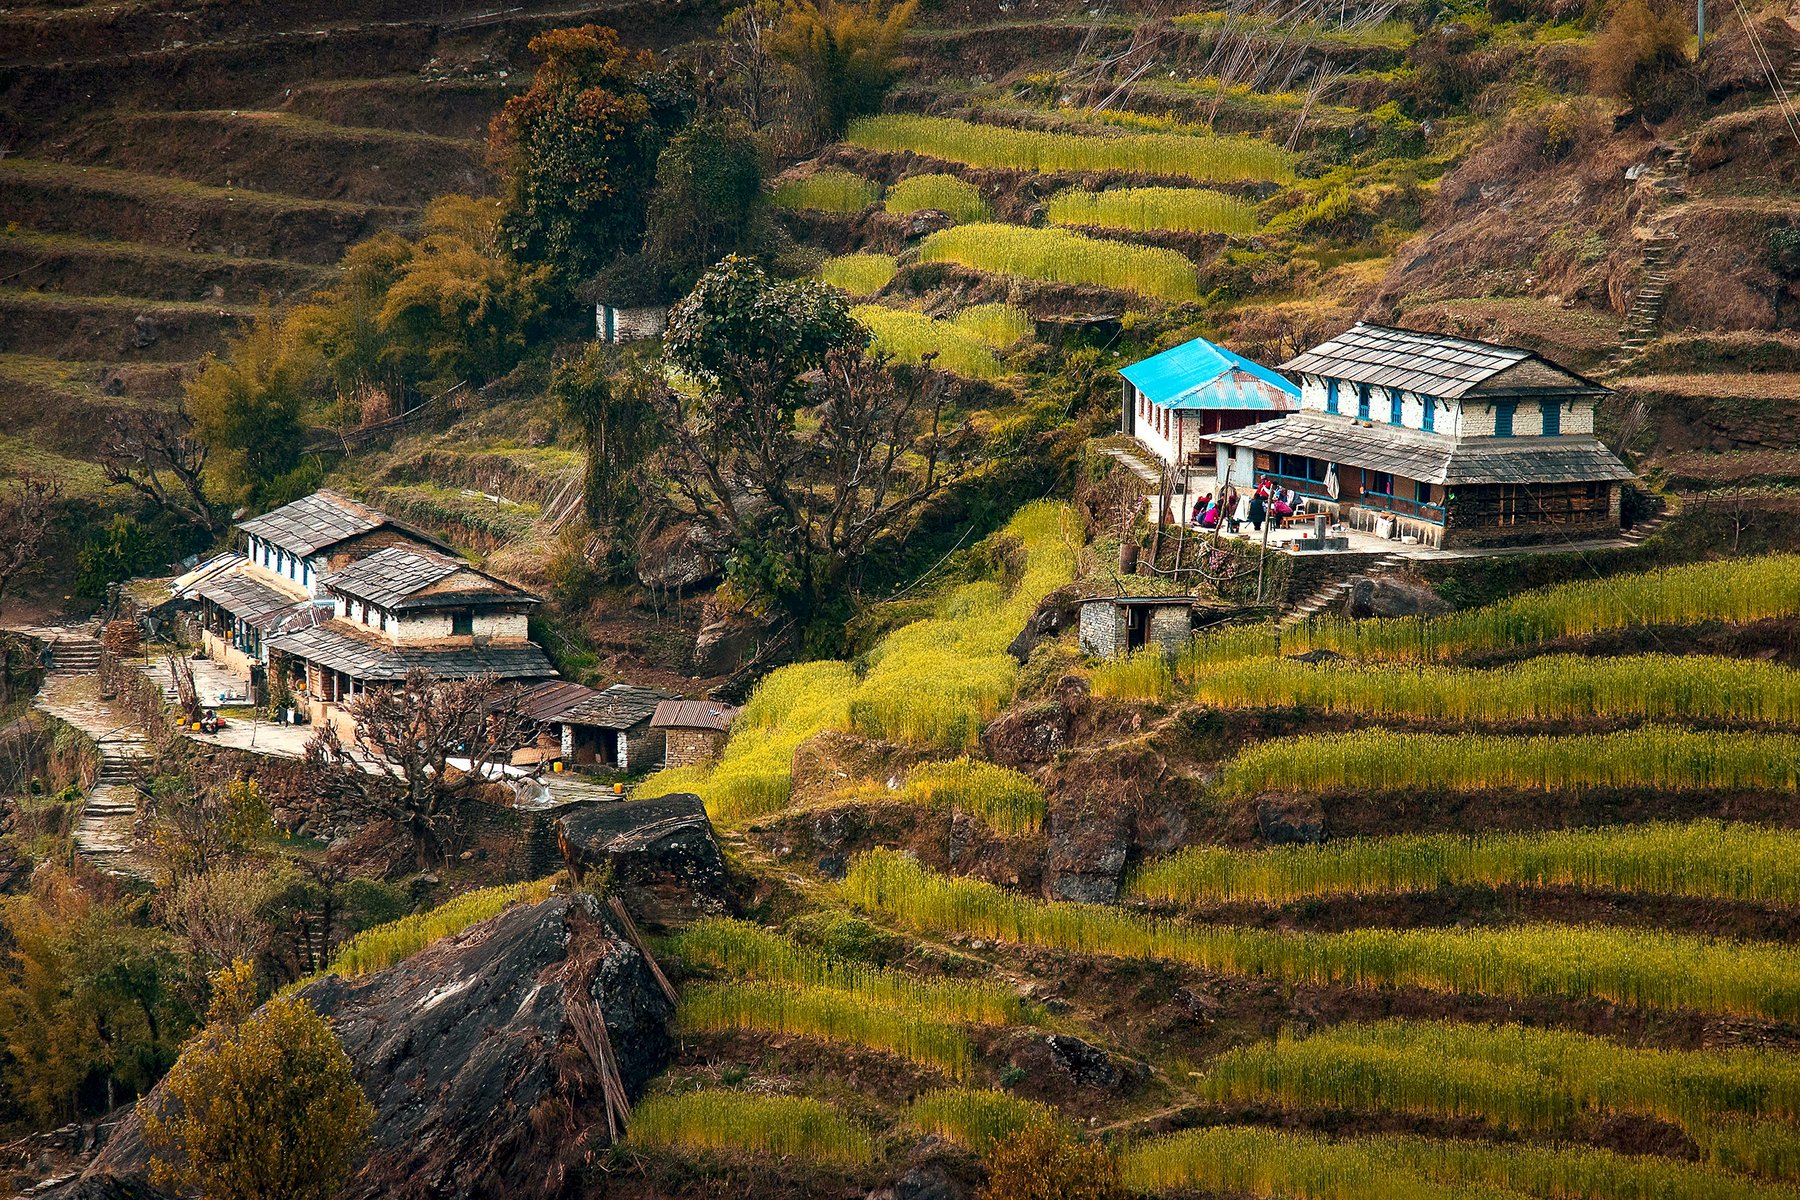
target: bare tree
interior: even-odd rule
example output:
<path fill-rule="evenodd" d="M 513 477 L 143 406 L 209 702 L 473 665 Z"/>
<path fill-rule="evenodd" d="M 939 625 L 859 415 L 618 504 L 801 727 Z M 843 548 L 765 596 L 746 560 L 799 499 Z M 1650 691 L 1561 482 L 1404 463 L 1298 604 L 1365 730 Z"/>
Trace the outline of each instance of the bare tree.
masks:
<path fill-rule="evenodd" d="M 729 12 L 720 27 L 720 51 L 728 92 L 752 128 L 759 129 L 770 121 L 781 70 L 773 50 L 774 33 L 781 20 L 782 6 L 775 0 L 754 0 Z"/>
<path fill-rule="evenodd" d="M 397 686 L 368 691 L 355 698 L 350 707 L 358 748 L 345 747 L 333 723 L 325 722 L 306 747 L 308 782 L 316 792 L 347 801 L 367 813 L 389 817 L 405 827 L 413 841 L 421 868 L 444 863 L 458 832 L 458 802 L 500 779 L 497 768 L 509 764 L 512 752 L 524 741 L 527 721 L 519 707 L 519 688 L 489 674 L 465 680 L 438 680 L 422 669 L 412 669 Z"/>
<path fill-rule="evenodd" d="M 182 402 L 171 409 L 143 409 L 124 416 L 113 426 L 101 448 L 100 464 L 109 482 L 130 487 L 165 511 L 171 512 L 212 534 L 222 533 L 226 527 L 204 492 L 202 477 L 208 454 L 206 444 L 196 434 L 193 421 Z"/>
<path fill-rule="evenodd" d="M 62 492 L 61 481 L 37 475 L 27 469 L 20 471 L 10 493 L 0 497 L 0 599 L 13 578 L 26 567 L 36 562 L 53 520 Z"/>

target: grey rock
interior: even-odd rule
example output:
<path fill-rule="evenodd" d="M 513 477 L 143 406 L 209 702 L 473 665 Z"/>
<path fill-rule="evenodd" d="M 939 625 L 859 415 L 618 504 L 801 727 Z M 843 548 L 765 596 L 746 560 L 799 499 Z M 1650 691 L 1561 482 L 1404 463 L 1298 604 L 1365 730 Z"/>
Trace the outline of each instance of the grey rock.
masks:
<path fill-rule="evenodd" d="M 1354 619 L 1377 617 L 1422 616 L 1436 615 L 1449 611 L 1451 607 L 1443 598 L 1421 581 L 1401 577 L 1379 576 L 1358 578 L 1352 585 L 1344 606 L 1344 615 Z"/>
<path fill-rule="evenodd" d="M 1267 844 L 1317 844 L 1325 840 L 1326 827 L 1323 812 L 1315 805 L 1294 797 L 1271 796 L 1260 798 L 1257 803 L 1257 825 L 1259 836 Z"/>
<path fill-rule="evenodd" d="M 729 881 L 724 859 L 701 798 L 690 793 L 679 793 L 652 799 L 621 802 L 600 801 L 575 806 L 557 820 L 557 839 L 565 861 L 578 878 L 599 867 L 607 870 L 609 883 L 633 910 L 657 926 L 706 914 L 723 914 L 728 908 Z"/>
<path fill-rule="evenodd" d="M 1131 840 L 1130 814 L 1117 806 L 1102 806 L 1071 814 L 1054 813 L 1045 868 L 1045 892 L 1053 900 L 1111 904 L 1118 900 Z"/>

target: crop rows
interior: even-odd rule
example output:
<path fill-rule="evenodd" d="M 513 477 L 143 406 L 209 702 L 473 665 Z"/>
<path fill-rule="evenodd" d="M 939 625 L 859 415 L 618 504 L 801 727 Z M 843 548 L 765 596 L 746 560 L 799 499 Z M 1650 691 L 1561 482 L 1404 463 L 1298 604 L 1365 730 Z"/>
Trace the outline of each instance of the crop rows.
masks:
<path fill-rule="evenodd" d="M 1668 1051 L 1633 1049 L 1591 1035 L 1510 1025 L 1396 1021 L 1372 1025 L 1336 1027 L 1302 1039 L 1285 1038 L 1231 1050 L 1211 1064 L 1202 1087 L 1211 1100 L 1233 1103 L 1276 1102 L 1286 1107 L 1403 1112 L 1450 1118 L 1474 1117 L 1511 1128 L 1562 1131 L 1578 1116 L 1639 1115 L 1679 1125 L 1716 1165 L 1772 1177 L 1793 1179 L 1800 1168 L 1800 1065 L 1789 1055 L 1755 1051 Z"/>
<path fill-rule="evenodd" d="M 840 288 L 853 296 L 866 296 L 876 294 L 891 281 L 897 270 L 895 256 L 876 253 L 855 253 L 830 258 L 820 267 L 819 278 L 824 282 Z"/>
<path fill-rule="evenodd" d="M 1447 993 L 1473 993 L 1518 998 L 1546 995 L 1788 1020 L 1800 1014 L 1800 952 L 1775 944 L 1723 942 L 1687 936 L 1592 927 L 1535 925 L 1501 929 L 1361 929 L 1339 933 L 1305 933 L 1185 924 L 1133 914 L 1107 906 L 1035 901 L 990 884 L 936 874 L 898 851 L 874 850 L 857 857 L 843 886 L 851 901 L 909 928 L 937 933 L 960 933 L 1058 952 L 1167 960 L 1205 969 L 1308 983 L 1348 986 L 1410 986 Z"/>
<path fill-rule="evenodd" d="M 901 797 L 914 802 L 974 815 L 997 832 L 1012 836 L 1034 833 L 1040 830 L 1046 809 L 1044 793 L 1030 778 L 1014 770 L 964 757 L 949 761 L 926 763 L 912 769 L 900 791 Z"/>
<path fill-rule="evenodd" d="M 889 190 L 883 206 L 888 212 L 903 215 L 929 209 L 943 212 L 959 223 L 989 220 L 992 212 L 975 186 L 952 175 L 934 173 L 907 177 L 897 182 Z"/>
<path fill-rule="evenodd" d="M 999 1091 L 962 1088 L 953 1088 L 923 1094 L 909 1108 L 909 1121 L 922 1132 L 946 1138 L 967 1146 L 979 1154 L 986 1154 L 997 1145 L 1030 1126 L 1053 1123 L 1058 1117 L 1050 1106 Z"/>
<path fill-rule="evenodd" d="M 1087 226 L 1143 232 L 1157 231 L 1243 235 L 1254 233 L 1258 227 L 1255 206 L 1232 196 L 1212 190 L 1158 187 L 1114 188 L 1096 193 L 1072 188 L 1051 198 L 1048 207 L 1048 219 L 1059 225 Z"/>
<path fill-rule="evenodd" d="M 1272 143 L 1248 138 L 1192 136 L 1179 134 L 1132 134 L 1115 136 L 1020 129 L 921 115 L 890 114 L 860 119 L 852 124 L 846 140 L 855 145 L 886 152 L 912 152 L 969 166 L 1053 173 L 1076 172 L 1116 172 L 1216 182 L 1263 180 L 1286 183 L 1293 178 L 1295 156 Z"/>
<path fill-rule="evenodd" d="M 1199 298 L 1194 263 L 1173 250 L 1145 247 L 1090 237 L 1061 228 L 1033 228 L 996 224 L 973 224 L 951 227 L 928 236 L 919 248 L 921 262 L 953 262 L 973 270 L 1074 286 L 1101 287 L 1173 302 L 1188 302 Z"/>
<path fill-rule="evenodd" d="M 1331 794 L 1381 792 L 1480 791 L 1500 789 L 1547 791 L 1618 788 L 1669 791 L 1724 790 L 1790 791 L 1800 785 L 1800 736 L 1770 733 L 1722 733 L 1650 725 L 1641 729 L 1560 737 L 1417 734 L 1371 729 L 1344 734 L 1294 736 L 1255 744 L 1224 765 L 1214 792 L 1224 800 L 1245 799 L 1267 791 Z"/>
<path fill-rule="evenodd" d="M 633 1146 L 691 1151 L 719 1150 L 794 1157 L 803 1161 L 857 1167 L 871 1161 L 875 1149 L 868 1133 L 825 1103 L 809 1097 L 755 1094 L 719 1089 L 704 1089 L 673 1095 L 654 1096 L 639 1103 L 631 1117 L 628 1139 Z"/>
<path fill-rule="evenodd" d="M 1274 846 L 1250 852 L 1198 846 L 1146 866 L 1134 879 L 1133 892 L 1148 899 L 1188 903 L 1252 902 L 1277 905 L 1307 898 L 1401 894 L 1455 886 L 1573 887 L 1592 890 L 1800 905 L 1800 833 L 1706 820 L 1546 832 L 1416 835 L 1334 841 L 1314 846 Z"/>
<path fill-rule="evenodd" d="M 837 213 L 859 213 L 880 198 L 880 187 L 873 182 L 841 168 L 828 167 L 800 177 L 781 181 L 774 186 L 771 199 L 776 208 L 805 209 Z"/>
<path fill-rule="evenodd" d="M 852 316 L 871 331 L 874 347 L 901 362 L 917 363 L 928 354 L 933 356 L 932 366 L 956 375 L 984 380 L 996 378 L 1005 372 L 989 343 L 976 334 L 950 321 L 931 318 L 923 314 L 867 303 L 852 308 Z"/>
<path fill-rule="evenodd" d="M 746 922 L 712 917 L 691 925 L 671 941 L 676 952 L 686 964 L 768 982 L 843 992 L 866 1006 L 912 1010 L 946 1022 L 998 1025 L 1031 1021 L 1035 1018 L 1012 990 L 983 981 L 934 980 L 838 959 Z"/>
<path fill-rule="evenodd" d="M 985 581 L 957 587 L 938 602 L 934 615 L 893 631 L 870 650 L 868 671 L 860 677 L 849 663 L 829 659 L 781 667 L 761 681 L 736 723 L 728 745 L 714 768 L 684 767 L 660 771 L 638 788 L 640 798 L 690 790 L 702 796 L 714 821 L 734 821 L 777 811 L 791 798 L 793 752 L 805 739 L 831 729 L 851 729 L 873 738 L 966 752 L 977 744 L 981 727 L 1013 693 L 1019 665 L 1005 650 L 1045 595 L 1069 582 L 1075 570 L 1074 535 L 1066 506 L 1042 500 L 1020 508 L 1004 530 L 1022 546 L 1024 567 L 1010 594 L 996 582 Z"/>
<path fill-rule="evenodd" d="M 1519 1197 L 1567 1200 L 1771 1200 L 1790 1192 L 1713 1168 L 1646 1156 L 1627 1156 L 1599 1150 L 1428 1140 L 1401 1136 L 1334 1141 L 1318 1135 L 1242 1127 L 1215 1127 L 1179 1133 L 1134 1146 L 1126 1152 L 1123 1165 L 1127 1185 L 1139 1192 L 1190 1190 L 1228 1195 L 1287 1200 L 1502 1200 Z"/>
<path fill-rule="evenodd" d="M 679 1027 L 691 1032 L 746 1031 L 807 1037 L 885 1051 L 924 1065 L 937 1067 L 956 1079 L 966 1075 L 973 1053 L 967 1034 L 957 1027 L 903 1007 L 869 1004 L 855 994 L 830 988 L 761 984 L 726 984 L 689 987 L 683 995 L 677 1013 Z"/>

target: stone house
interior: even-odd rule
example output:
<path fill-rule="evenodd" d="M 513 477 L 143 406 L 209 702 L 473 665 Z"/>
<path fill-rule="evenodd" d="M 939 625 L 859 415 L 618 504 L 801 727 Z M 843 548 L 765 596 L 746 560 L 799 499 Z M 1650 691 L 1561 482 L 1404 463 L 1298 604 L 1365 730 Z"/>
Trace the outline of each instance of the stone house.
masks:
<path fill-rule="evenodd" d="M 1078 640 L 1080 650 L 1088 656 L 1098 658 L 1117 658 L 1150 646 L 1160 647 L 1165 654 L 1173 655 L 1186 645 L 1193 633 L 1193 598 L 1186 596 L 1130 596 L 1096 597 L 1083 600 L 1079 605 Z"/>
<path fill-rule="evenodd" d="M 1621 484 L 1634 473 L 1595 437 L 1595 411 L 1609 389 L 1530 351 L 1467 339 L 1360 322 L 1345 332 L 1281 365 L 1302 381 L 1299 412 L 1219 436 L 1230 455 L 1230 481 L 1241 486 L 1267 478 L 1300 494 L 1304 507 L 1380 537 L 1411 537 L 1429 546 L 1504 544 L 1617 533 L 1620 523 Z"/>
<path fill-rule="evenodd" d="M 707 700 L 665 700 L 658 705 L 652 717 L 651 728 L 661 732 L 665 739 L 664 766 L 673 767 L 705 764 L 716 760 L 726 742 L 731 724 L 740 710 L 736 707 Z"/>
<path fill-rule="evenodd" d="M 659 705 L 676 697 L 672 692 L 617 683 L 564 710 L 555 720 L 560 732 L 560 747 L 565 763 L 594 766 L 625 772 L 643 772 L 663 765 L 665 740 L 663 732 L 654 728 L 652 719 Z"/>

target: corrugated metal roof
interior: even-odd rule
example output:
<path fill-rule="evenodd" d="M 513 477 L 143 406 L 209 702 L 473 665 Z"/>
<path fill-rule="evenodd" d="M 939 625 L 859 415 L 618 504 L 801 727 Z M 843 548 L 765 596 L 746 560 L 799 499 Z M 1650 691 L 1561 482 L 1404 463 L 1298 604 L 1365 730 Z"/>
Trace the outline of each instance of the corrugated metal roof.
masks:
<path fill-rule="evenodd" d="M 481 646 L 435 647 L 374 642 L 346 631 L 340 622 L 334 621 L 271 641 L 270 649 L 366 680 L 389 681 L 403 678 L 409 670 L 420 667 L 438 678 L 458 679 L 487 674 L 516 679 L 546 679 L 557 673 L 541 649 L 533 643 Z"/>
<path fill-rule="evenodd" d="M 1122 368 L 1120 373 L 1141 393 L 1160 407 L 1179 409 L 1220 409 L 1286 412 L 1296 407 L 1300 389 L 1273 370 L 1204 339 L 1198 338 Z"/>
<path fill-rule="evenodd" d="M 566 710 L 559 719 L 565 723 L 609 729 L 624 730 L 649 720 L 661 702 L 679 698 L 676 693 L 624 684 L 615 684 L 603 690 L 590 700 Z"/>
<path fill-rule="evenodd" d="M 707 700 L 676 700 L 663 700 L 656 707 L 651 720 L 652 728 L 692 728 L 722 731 L 727 730 L 740 711 L 738 707 Z"/>
<path fill-rule="evenodd" d="M 1417 481 L 1442 484 L 1591 482 L 1631 479 L 1634 473 L 1592 436 L 1456 439 L 1441 435 L 1396 430 L 1389 426 L 1366 427 L 1349 421 L 1301 414 L 1217 435 L 1221 443 L 1290 454 L 1391 473 Z"/>
<path fill-rule="evenodd" d="M 1321 376 L 1450 399 L 1460 398 L 1486 381 L 1531 359 L 1567 378 L 1569 391 L 1602 393 L 1606 389 L 1528 350 L 1450 336 L 1359 322 L 1346 331 L 1282 364 L 1282 371 Z"/>
<path fill-rule="evenodd" d="M 329 490 L 321 490 L 239 524 L 238 528 L 292 553 L 304 556 L 353 536 L 379 527 L 388 521 L 384 515 L 356 501 Z"/>

